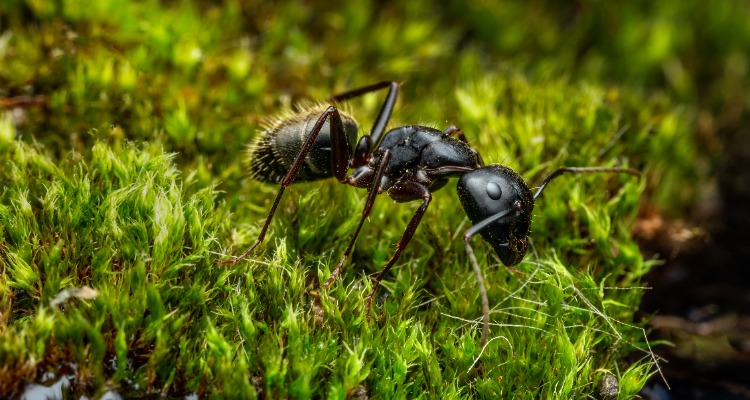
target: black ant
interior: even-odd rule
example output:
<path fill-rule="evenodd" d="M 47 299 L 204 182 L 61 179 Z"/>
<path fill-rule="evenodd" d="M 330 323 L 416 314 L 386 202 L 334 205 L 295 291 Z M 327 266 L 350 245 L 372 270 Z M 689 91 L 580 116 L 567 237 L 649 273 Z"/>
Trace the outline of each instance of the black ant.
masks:
<path fill-rule="evenodd" d="M 256 242 L 240 256 L 219 263 L 234 264 L 246 257 L 262 242 L 285 189 L 294 182 L 335 177 L 339 182 L 368 190 L 368 196 L 358 225 L 340 261 L 322 287 L 327 290 L 340 274 L 378 194 L 385 192 L 396 202 L 423 201 L 397 244 L 396 251 L 377 275 L 367 299 L 366 314 L 371 309 L 373 297 L 382 279 L 398 259 L 412 237 L 432 199 L 431 193 L 443 187 L 451 177 L 460 177 L 457 187 L 458 197 L 473 226 L 464 233 L 465 245 L 478 280 L 483 309 L 483 328 L 481 344 L 486 343 L 489 331 L 489 304 L 481 272 L 469 241 L 477 232 L 492 246 L 502 262 L 509 267 L 518 264 L 525 256 L 534 202 L 549 182 L 564 173 L 610 172 L 640 176 L 638 171 L 625 168 L 581 167 L 562 167 L 546 177 L 534 195 L 520 175 L 508 167 L 499 164 L 485 165 L 478 151 L 468 145 L 466 138 L 459 128 L 452 126 L 443 131 L 424 126 L 413 125 L 398 127 L 384 133 L 396 100 L 399 83 L 385 81 L 331 97 L 326 102 L 300 111 L 287 118 L 278 120 L 262 133 L 250 150 L 250 171 L 253 178 L 266 182 L 280 183 L 281 187 Z M 358 138 L 358 125 L 354 119 L 336 107 L 337 103 L 385 88 L 388 93 L 369 135 Z M 347 175 L 348 169 L 355 169 L 351 175 Z"/>

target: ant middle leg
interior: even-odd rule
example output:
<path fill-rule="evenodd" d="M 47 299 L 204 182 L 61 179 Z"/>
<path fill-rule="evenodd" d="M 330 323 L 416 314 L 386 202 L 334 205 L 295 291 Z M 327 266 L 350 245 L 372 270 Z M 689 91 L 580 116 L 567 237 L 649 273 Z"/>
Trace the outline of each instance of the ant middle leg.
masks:
<path fill-rule="evenodd" d="M 461 141 L 468 144 L 468 141 L 465 135 L 461 129 L 455 125 L 451 125 L 443 131 L 444 134 L 450 136 L 454 136 L 454 135 Z"/>
<path fill-rule="evenodd" d="M 458 127 L 454 125 L 451 125 L 442 132 L 446 135 L 451 136 L 455 135 L 459 140 L 467 144 L 468 144 L 468 140 L 462 130 Z M 470 150 L 475 156 L 480 167 L 484 167 L 485 164 L 481 155 L 475 148 L 471 147 Z"/>
<path fill-rule="evenodd" d="M 369 215 L 373 206 L 375 198 L 378 194 L 380 185 L 386 168 L 392 152 L 388 149 L 383 152 L 373 178 L 372 175 L 358 178 L 362 180 L 372 179 L 370 186 L 368 192 L 368 197 L 361 215 L 359 223 L 340 261 L 330 276 L 323 285 L 323 289 L 328 289 L 340 274 L 347 259 L 356 241 L 364 222 Z M 351 186 L 358 186 L 357 182 L 350 181 Z"/>
<path fill-rule="evenodd" d="M 377 275 L 371 291 L 367 296 L 365 312 L 369 320 L 369 312 L 372 306 L 372 300 L 377 289 L 382 279 L 399 258 L 403 250 L 408 244 L 412 238 L 416 230 L 432 199 L 432 195 L 426 187 L 419 183 L 411 181 L 403 181 L 396 184 L 387 192 L 396 202 L 406 202 L 422 198 L 423 202 L 410 221 L 402 237 L 397 244 L 397 249 L 386 264 Z"/>
<path fill-rule="evenodd" d="M 461 129 L 455 125 L 452 125 L 444 129 L 443 134 L 450 136 L 455 136 L 461 141 L 469 145 L 469 141 L 464 133 Z M 477 160 L 477 163 L 480 167 L 484 167 L 484 159 L 482 159 L 482 155 L 475 148 L 471 147 L 471 152 Z"/>
<path fill-rule="evenodd" d="M 303 164 L 326 120 L 330 120 L 332 150 L 331 152 L 333 172 L 335 177 L 342 183 L 346 182 L 349 160 L 349 153 L 346 135 L 338 109 L 334 106 L 329 106 L 318 119 L 316 123 L 313 127 L 306 141 L 300 150 L 287 173 L 281 181 L 281 186 L 261 231 L 255 243 L 241 255 L 228 260 L 223 260 L 219 261 L 219 265 L 233 265 L 246 257 L 254 251 L 263 241 L 270 224 L 286 188 L 293 183 L 296 176 Z"/>

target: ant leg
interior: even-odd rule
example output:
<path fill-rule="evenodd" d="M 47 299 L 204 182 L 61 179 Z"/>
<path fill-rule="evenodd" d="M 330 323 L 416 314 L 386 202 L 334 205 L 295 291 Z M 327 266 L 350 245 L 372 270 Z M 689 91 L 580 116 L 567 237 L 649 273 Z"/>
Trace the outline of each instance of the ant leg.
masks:
<path fill-rule="evenodd" d="M 474 153 L 478 162 L 478 164 L 480 168 L 485 166 L 484 160 L 483 159 L 480 153 L 475 148 L 471 148 L 472 153 Z"/>
<path fill-rule="evenodd" d="M 326 281 L 322 287 L 327 290 L 339 275 L 341 273 L 344 263 L 346 262 L 359 234 L 365 220 L 369 215 L 375 199 L 379 191 L 379 187 L 389 160 L 391 155 L 391 151 L 387 149 L 383 153 L 381 157 L 373 180 L 368 191 L 368 197 L 361 215 L 362 215 L 358 225 L 340 261 L 330 276 Z"/>
<path fill-rule="evenodd" d="M 388 122 L 392 114 L 398 92 L 399 83 L 393 82 L 389 82 L 389 90 L 386 99 L 381 108 L 370 132 L 370 135 L 373 148 L 377 148 L 379 145 Z"/>
<path fill-rule="evenodd" d="M 455 135 L 461 141 L 468 144 L 468 141 L 465 135 L 462 130 L 458 127 L 454 125 L 451 125 L 442 132 L 446 135 L 451 136 Z"/>
<path fill-rule="evenodd" d="M 328 102 L 336 103 L 348 100 L 368 93 L 373 92 L 386 87 L 390 87 L 390 90 L 397 90 L 399 83 L 392 81 L 382 81 L 377 83 L 338 94 L 332 96 L 327 99 Z"/>
<path fill-rule="evenodd" d="M 421 198 L 423 202 L 410 221 L 402 237 L 397 244 L 397 248 L 395 252 L 383 268 L 376 277 L 371 292 L 368 294 L 366 308 L 365 312 L 369 321 L 369 312 L 372 306 L 372 299 L 382 279 L 399 258 L 403 250 L 408 244 L 415 232 L 432 199 L 431 194 L 427 188 L 421 184 L 411 181 L 403 181 L 396 184 L 389 189 L 388 193 L 396 202 L 405 202 Z"/>
<path fill-rule="evenodd" d="M 364 161 L 371 150 L 377 148 L 381 140 L 387 124 L 392 114 L 398 93 L 399 83 L 392 81 L 384 81 L 378 83 L 330 97 L 327 102 L 335 103 L 350 99 L 371 92 L 388 87 L 388 93 L 369 134 L 362 137 L 356 147 L 354 159 Z"/>
<path fill-rule="evenodd" d="M 444 134 L 449 136 L 456 135 L 459 140 L 467 144 L 468 144 L 468 140 L 463 132 L 460 128 L 454 125 L 452 125 L 443 131 Z M 473 146 L 470 150 L 474 154 L 479 166 L 484 168 L 485 164 L 481 155 Z"/>
<path fill-rule="evenodd" d="M 268 216 L 260 233 L 255 243 L 246 251 L 241 255 L 229 260 L 223 260 L 219 261 L 219 265 L 233 265 L 251 254 L 256 247 L 261 244 L 269 227 L 286 187 L 292 184 L 307 155 L 312 147 L 315 140 L 322 128 L 326 120 L 330 118 L 332 149 L 332 164 L 334 175 L 343 184 L 346 180 L 346 174 L 348 169 L 349 157 L 348 147 L 342 121 L 337 108 L 333 106 L 329 106 L 318 119 L 302 148 L 295 159 L 290 169 L 282 180 L 280 189 L 276 197 Z"/>

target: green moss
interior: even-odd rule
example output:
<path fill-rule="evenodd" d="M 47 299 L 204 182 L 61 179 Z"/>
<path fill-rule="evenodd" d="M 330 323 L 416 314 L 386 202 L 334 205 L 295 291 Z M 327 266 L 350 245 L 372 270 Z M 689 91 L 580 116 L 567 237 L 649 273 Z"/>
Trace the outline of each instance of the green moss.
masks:
<path fill-rule="evenodd" d="M 711 48 L 723 43 L 722 26 L 745 27 L 747 8 L 731 1 L 708 19 L 714 28 L 676 29 L 676 17 L 701 13 L 701 2 L 666 2 L 664 6 L 628 5 L 609 30 L 610 5 L 591 4 L 566 27 L 564 11 L 542 1 L 501 5 L 455 3 L 425 15 L 426 3 L 321 5 L 259 2 L 130 2 L 111 0 L 84 7 L 75 2 L 10 1 L 0 8 L 0 98 L 5 109 L 0 115 L 0 391 L 14 394 L 49 371 L 77 377 L 70 393 L 91 396 L 113 388 L 125 393 L 197 394 L 221 397 L 372 398 L 578 398 L 597 395 L 607 373 L 619 378 L 619 398 L 632 398 L 657 369 L 640 322 L 633 319 L 645 285 L 640 279 L 656 261 L 644 259 L 630 233 L 639 206 L 646 203 L 678 212 L 689 205 L 706 171 L 696 167 L 695 108 L 711 106 L 697 97 L 698 86 L 710 92 L 743 76 L 742 67 L 701 82 L 705 65 L 683 63 L 692 42 Z M 294 185 L 284 198 L 264 244 L 249 259 L 229 268 L 216 263 L 244 250 L 256 239 L 277 188 L 247 179 L 243 152 L 267 117 L 280 114 L 302 99 L 316 99 L 384 79 L 405 81 L 391 124 L 423 123 L 442 128 L 458 124 L 487 162 L 508 164 L 534 184 L 557 166 L 627 166 L 644 171 L 643 179 L 605 175 L 568 176 L 555 180 L 536 204 L 532 229 L 533 248 L 515 273 L 501 267 L 492 250 L 477 238 L 473 243 L 485 276 L 492 312 L 489 344 L 479 347 L 481 306 L 476 283 L 460 237 L 469 225 L 451 185 L 437 193 L 409 248 L 383 282 L 369 323 L 363 313 L 373 274 L 389 259 L 417 204 L 394 204 L 383 195 L 377 200 L 341 279 L 327 293 L 317 290 L 333 269 L 358 222 L 366 193 L 329 182 Z M 351 102 L 350 108 L 365 132 L 377 114 L 383 94 L 371 94 Z M 717 50 L 718 62 L 742 66 L 747 35 L 729 31 L 735 39 Z M 643 38 L 658 38 L 639 49 Z"/>

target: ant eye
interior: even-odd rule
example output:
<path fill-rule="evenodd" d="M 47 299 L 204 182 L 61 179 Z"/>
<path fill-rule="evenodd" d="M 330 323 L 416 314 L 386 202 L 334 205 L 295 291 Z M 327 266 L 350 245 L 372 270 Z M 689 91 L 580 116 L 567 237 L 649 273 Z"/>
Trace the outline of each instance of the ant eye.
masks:
<path fill-rule="evenodd" d="M 520 200 L 516 200 L 513 205 L 513 208 L 517 211 L 522 211 L 523 209 L 523 205 L 521 201 Z"/>
<path fill-rule="evenodd" d="M 502 192 L 501 188 L 497 183 L 493 182 L 488 182 L 486 186 L 487 195 L 492 199 L 494 200 L 498 200 L 502 197 Z"/>

